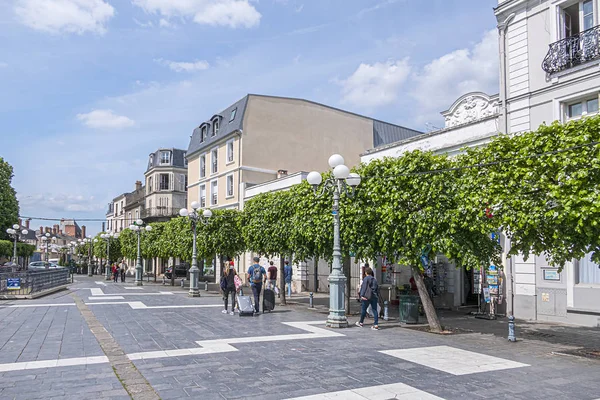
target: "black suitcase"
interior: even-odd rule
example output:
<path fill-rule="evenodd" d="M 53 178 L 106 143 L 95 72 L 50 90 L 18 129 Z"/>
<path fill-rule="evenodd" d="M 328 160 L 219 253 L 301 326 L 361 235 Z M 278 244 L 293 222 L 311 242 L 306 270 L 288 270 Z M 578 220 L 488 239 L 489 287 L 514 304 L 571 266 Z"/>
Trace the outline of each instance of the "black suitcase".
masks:
<path fill-rule="evenodd" d="M 275 292 L 271 289 L 265 289 L 263 295 L 263 313 L 267 311 L 270 312 L 274 310 L 275 306 Z"/>
<path fill-rule="evenodd" d="M 239 315 L 240 317 L 245 316 L 253 316 L 255 311 L 250 296 L 238 296 L 237 299 Z"/>

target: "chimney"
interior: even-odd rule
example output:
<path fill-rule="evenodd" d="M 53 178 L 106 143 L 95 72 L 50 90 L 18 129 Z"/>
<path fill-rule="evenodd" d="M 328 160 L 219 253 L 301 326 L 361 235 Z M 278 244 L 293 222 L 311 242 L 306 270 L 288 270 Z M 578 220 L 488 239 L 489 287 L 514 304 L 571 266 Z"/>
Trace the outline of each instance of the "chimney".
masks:
<path fill-rule="evenodd" d="M 57 235 L 58 233 L 58 225 L 54 225 L 52 229 L 52 231 L 53 235 Z"/>
<path fill-rule="evenodd" d="M 30 227 L 30 219 L 27 219 L 25 222 L 25 227 L 28 231 Z"/>
<path fill-rule="evenodd" d="M 51 233 L 51 229 L 49 227 L 45 227 L 45 233 Z"/>
<path fill-rule="evenodd" d="M 62 236 L 63 233 L 61 229 L 59 229 L 58 232 L 58 234 Z"/>
<path fill-rule="evenodd" d="M 23 226 L 22 225 L 22 219 L 20 218 L 19 217 L 18 222 L 19 227 Z"/>
<path fill-rule="evenodd" d="M 138 181 L 135 182 L 135 189 L 136 191 L 140 191 L 142 188 L 142 182 L 138 180 Z"/>
<path fill-rule="evenodd" d="M 44 229 L 41 225 L 40 228 L 40 235 L 44 235 Z"/>
<path fill-rule="evenodd" d="M 86 226 L 84 225 L 81 226 L 82 238 L 85 238 L 86 236 Z"/>
<path fill-rule="evenodd" d="M 286 170 L 278 170 L 277 173 L 277 179 L 279 179 L 283 177 L 288 175 L 288 171 Z"/>

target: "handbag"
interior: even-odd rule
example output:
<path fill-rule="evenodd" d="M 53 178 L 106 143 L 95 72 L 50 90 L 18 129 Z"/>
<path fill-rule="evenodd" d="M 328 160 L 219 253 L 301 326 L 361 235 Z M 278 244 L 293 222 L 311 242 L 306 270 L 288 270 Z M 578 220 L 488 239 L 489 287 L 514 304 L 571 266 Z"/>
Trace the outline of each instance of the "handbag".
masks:
<path fill-rule="evenodd" d="M 236 291 L 239 291 L 242 286 L 242 282 L 238 275 L 235 275 L 234 280 L 235 287 Z"/>

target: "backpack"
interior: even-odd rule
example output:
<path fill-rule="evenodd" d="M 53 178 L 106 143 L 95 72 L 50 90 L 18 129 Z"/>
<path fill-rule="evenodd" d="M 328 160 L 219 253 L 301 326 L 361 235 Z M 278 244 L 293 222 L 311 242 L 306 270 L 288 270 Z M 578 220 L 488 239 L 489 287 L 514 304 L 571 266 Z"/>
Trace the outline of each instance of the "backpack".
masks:
<path fill-rule="evenodd" d="M 253 283 L 257 284 L 262 283 L 263 279 L 262 267 L 259 265 L 257 264 L 253 266 L 253 270 L 252 279 Z"/>
<path fill-rule="evenodd" d="M 226 276 L 222 276 L 220 280 L 220 288 L 223 292 L 224 291 L 226 290 L 228 285 L 227 284 L 227 280 Z"/>

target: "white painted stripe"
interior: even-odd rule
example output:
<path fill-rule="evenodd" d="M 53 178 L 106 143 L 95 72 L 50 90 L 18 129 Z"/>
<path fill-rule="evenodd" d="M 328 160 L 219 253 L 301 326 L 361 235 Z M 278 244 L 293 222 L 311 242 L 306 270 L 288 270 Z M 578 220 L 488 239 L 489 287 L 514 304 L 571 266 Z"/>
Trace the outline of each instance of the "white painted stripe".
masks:
<path fill-rule="evenodd" d="M 147 306 L 145 305 L 141 302 L 130 302 L 130 305 L 135 309 L 173 309 L 196 308 L 223 308 L 223 304 L 194 305 L 171 305 L 151 306 Z M 133 303 L 139 303 L 143 305 L 143 307 L 141 307 L 133 306 Z"/>
<path fill-rule="evenodd" d="M 129 290 L 144 290 L 144 288 L 140 287 L 124 287 L 124 289 Z"/>
<path fill-rule="evenodd" d="M 123 304 L 127 304 L 131 306 L 131 303 L 139 303 L 137 302 L 129 302 L 125 301 L 121 302 L 116 302 L 116 301 L 114 302 L 98 302 L 84 303 L 87 305 L 114 305 Z M 142 302 L 141 304 L 143 304 Z"/>
<path fill-rule="evenodd" d="M 91 289 L 90 289 L 92 297 L 93 296 L 100 296 L 104 295 L 104 293 L 102 289 L 98 288 L 93 288 Z"/>
<path fill-rule="evenodd" d="M 63 367 L 68 366 L 89 365 L 94 364 L 107 363 L 109 359 L 105 356 L 95 356 L 93 357 L 87 357 L 69 358 L 53 360 L 47 360 L 24 362 L 9 363 L 5 364 L 0 364 L 0 372 L 37 369 L 44 368 Z"/>
<path fill-rule="evenodd" d="M 509 369 L 529 366 L 529 365 L 500 358 L 473 352 L 447 346 L 435 346 L 433 347 L 427 347 L 381 351 L 382 353 L 455 375 L 464 375 L 476 373 Z"/>
<path fill-rule="evenodd" d="M 122 300 L 125 298 L 122 296 L 98 296 L 94 297 L 88 297 L 88 300 Z"/>
<path fill-rule="evenodd" d="M 174 294 L 170 292 L 158 293 L 135 293 L 128 292 L 124 293 L 111 293 L 103 294 L 105 293 L 100 294 L 96 294 L 92 293 L 93 296 L 100 296 L 98 295 L 107 296 L 159 296 L 168 295 L 172 295 Z"/>
<path fill-rule="evenodd" d="M 166 291 L 161 291 L 158 293 L 172 295 L 173 293 L 174 292 Z"/>
<path fill-rule="evenodd" d="M 330 399 L 351 400 L 385 400 L 390 399 L 413 400 L 421 399 L 422 400 L 442 400 L 444 399 L 402 383 L 392 384 L 368 387 L 358 389 L 348 390 L 294 398 L 289 400 L 326 400 Z"/>
<path fill-rule="evenodd" d="M 95 281 L 95 284 L 103 286 L 107 286 L 105 282 L 99 281 Z"/>
<path fill-rule="evenodd" d="M 4 305 L 0 306 L 0 308 L 24 308 L 43 307 L 54 307 L 71 306 L 75 306 L 75 303 L 64 303 L 46 304 L 42 304 L 39 303 L 35 304 L 22 304 L 8 305 L 4 306 Z"/>

